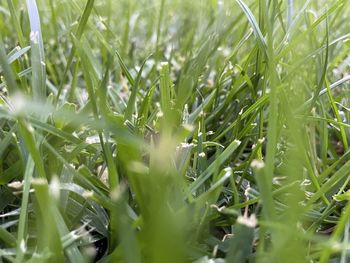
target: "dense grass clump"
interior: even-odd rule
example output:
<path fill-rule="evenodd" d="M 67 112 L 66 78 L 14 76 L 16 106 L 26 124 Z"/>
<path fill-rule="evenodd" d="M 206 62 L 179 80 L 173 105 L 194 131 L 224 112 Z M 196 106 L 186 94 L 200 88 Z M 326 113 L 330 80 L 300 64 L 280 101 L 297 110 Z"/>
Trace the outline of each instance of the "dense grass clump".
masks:
<path fill-rule="evenodd" d="M 348 20 L 349 4 L 347 0 L 195 0 L 63 0 L 3 0 L 0 5 L 0 262 L 147 262 L 152 263 L 205 262 L 292 262 L 349 262 L 350 186 L 349 124 L 350 116 L 349 70 L 350 32 Z"/>

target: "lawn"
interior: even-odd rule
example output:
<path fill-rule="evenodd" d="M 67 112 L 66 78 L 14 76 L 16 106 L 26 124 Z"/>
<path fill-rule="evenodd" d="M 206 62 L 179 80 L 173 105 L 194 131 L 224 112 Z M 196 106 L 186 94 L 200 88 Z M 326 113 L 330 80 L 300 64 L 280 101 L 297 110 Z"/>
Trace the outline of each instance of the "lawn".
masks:
<path fill-rule="evenodd" d="M 349 0 L 40 0 L 2 0 L 0 7 L 0 262 L 35 262 L 216 263 L 322 263 L 350 262 L 350 103 L 349 80 L 350 49 Z"/>

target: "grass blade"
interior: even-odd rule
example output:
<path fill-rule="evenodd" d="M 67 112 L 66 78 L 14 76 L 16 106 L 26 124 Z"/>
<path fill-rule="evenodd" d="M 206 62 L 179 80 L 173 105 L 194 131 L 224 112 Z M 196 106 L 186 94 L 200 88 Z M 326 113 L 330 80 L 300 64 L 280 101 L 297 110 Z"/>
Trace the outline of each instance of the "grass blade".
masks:
<path fill-rule="evenodd" d="M 266 57 L 268 54 L 267 50 L 267 46 L 266 41 L 259 27 L 259 25 L 250 9 L 248 7 L 242 0 L 236 0 L 236 1 L 245 14 L 250 24 L 253 29 L 254 35 L 255 35 L 259 45 L 260 50 L 261 50 Z"/>
<path fill-rule="evenodd" d="M 94 0 L 88 0 L 85 7 L 82 15 L 79 21 L 78 27 L 75 33 L 75 36 L 78 41 L 80 40 L 86 27 L 88 20 L 89 17 L 92 11 L 94 4 Z M 65 81 L 69 70 L 73 61 L 73 59 L 75 55 L 76 50 L 76 46 L 73 46 L 67 61 L 66 67 L 65 67 L 63 75 L 61 78 L 61 82 L 56 96 L 56 102 L 58 101 L 64 85 L 64 81 Z"/>
<path fill-rule="evenodd" d="M 40 18 L 36 2 L 35 0 L 26 0 L 27 5 L 31 31 L 30 35 L 31 45 L 31 55 L 32 77 L 32 89 L 33 95 L 36 100 L 43 101 L 46 96 L 46 69 L 45 58 L 44 47 L 41 28 Z"/>

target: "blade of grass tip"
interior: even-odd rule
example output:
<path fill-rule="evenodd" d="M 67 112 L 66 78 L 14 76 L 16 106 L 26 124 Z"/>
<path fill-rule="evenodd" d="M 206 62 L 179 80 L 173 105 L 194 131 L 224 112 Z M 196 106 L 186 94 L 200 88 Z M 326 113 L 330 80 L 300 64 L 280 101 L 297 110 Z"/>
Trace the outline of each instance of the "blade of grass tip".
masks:
<path fill-rule="evenodd" d="M 236 1 L 245 14 L 249 22 L 252 27 L 254 33 L 258 42 L 259 47 L 266 57 L 267 57 L 268 54 L 267 49 L 267 45 L 263 35 L 255 18 L 253 14 L 246 4 L 241 0 L 236 0 Z"/>
<path fill-rule="evenodd" d="M 26 0 L 30 24 L 31 34 L 30 32 L 31 48 L 31 55 L 32 77 L 32 92 L 35 100 L 43 101 L 46 97 L 46 70 L 44 49 L 39 12 L 38 13 L 37 5 L 35 0 Z"/>
<path fill-rule="evenodd" d="M 142 75 L 142 72 L 145 64 L 150 57 L 152 55 L 149 55 L 143 62 L 139 71 L 137 75 L 137 77 L 133 86 L 132 87 L 131 95 L 130 95 L 124 115 L 124 119 L 125 121 L 127 120 L 132 121 L 132 114 L 133 114 L 135 110 L 135 106 L 137 94 Z"/>
<path fill-rule="evenodd" d="M 19 49 L 20 51 L 20 47 L 17 46 L 14 48 L 9 52 L 8 52 L 7 56 L 10 58 L 12 56 L 17 52 L 18 52 Z"/>
<path fill-rule="evenodd" d="M 31 74 L 31 69 L 32 71 L 31 67 L 28 68 L 18 73 L 18 77 L 21 78 L 26 76 L 30 74 Z"/>
<path fill-rule="evenodd" d="M 94 5 L 94 0 L 88 0 L 85 7 L 82 15 L 79 21 L 77 31 L 75 32 L 75 36 L 78 41 L 80 40 L 87 24 L 88 19 L 90 15 Z M 67 76 L 70 67 L 73 61 L 73 59 L 75 55 L 76 50 L 76 46 L 74 44 L 69 55 L 67 62 L 63 75 L 61 78 L 61 82 L 56 96 L 55 101 L 57 103 L 62 92 L 64 84 L 64 82 Z"/>
<path fill-rule="evenodd" d="M 126 66 L 118 51 L 117 50 L 115 51 L 119 61 L 119 63 L 121 67 L 123 74 L 125 75 L 129 82 L 131 86 L 134 86 L 135 84 L 135 82 L 132 76 Z"/>
<path fill-rule="evenodd" d="M 16 52 L 10 56 L 8 58 L 8 63 L 10 64 L 12 63 L 24 54 L 30 49 L 30 46 L 26 46 L 28 47 L 25 47 L 21 49 L 20 49 Z"/>

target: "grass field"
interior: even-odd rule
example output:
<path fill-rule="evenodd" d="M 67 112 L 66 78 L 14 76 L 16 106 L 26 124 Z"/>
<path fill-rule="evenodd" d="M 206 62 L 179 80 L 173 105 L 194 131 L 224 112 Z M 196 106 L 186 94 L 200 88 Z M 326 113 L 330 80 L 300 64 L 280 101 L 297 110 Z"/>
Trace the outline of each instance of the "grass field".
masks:
<path fill-rule="evenodd" d="M 64 0 L 2 0 L 0 7 L 0 262 L 76 262 L 177 263 L 182 262 L 211 263 L 234 262 L 281 263 L 350 262 L 350 155 L 349 146 L 350 126 L 349 57 L 350 47 L 349 4 L 347 0 Z"/>

